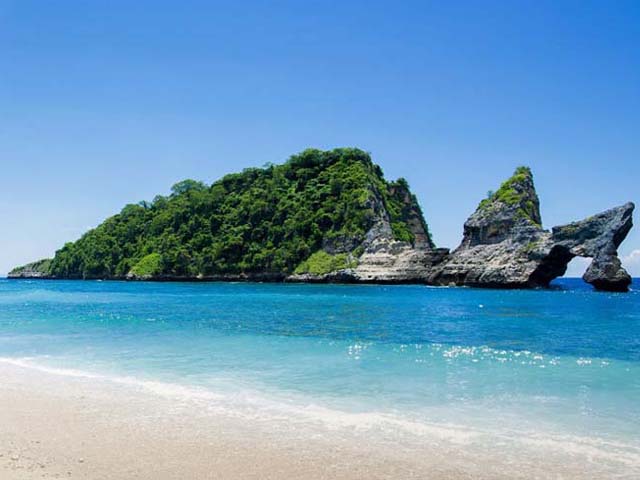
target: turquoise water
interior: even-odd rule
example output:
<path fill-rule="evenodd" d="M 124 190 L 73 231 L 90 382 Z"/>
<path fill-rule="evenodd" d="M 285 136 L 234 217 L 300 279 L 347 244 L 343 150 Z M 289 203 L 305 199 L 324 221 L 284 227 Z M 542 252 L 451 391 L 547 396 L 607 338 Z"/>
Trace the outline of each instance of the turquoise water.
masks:
<path fill-rule="evenodd" d="M 640 448 L 640 288 L 637 280 L 630 294 L 596 293 L 580 281 L 560 280 L 554 289 L 545 291 L 504 291 L 414 286 L 369 286 L 226 283 L 158 283 L 27 281 L 0 280 L 0 356 L 3 361 L 73 375 L 98 376 L 153 386 L 159 393 L 173 391 L 203 399 L 216 407 L 267 415 L 307 415 L 329 423 L 361 414 L 397 420 L 398 425 L 444 425 L 507 433 L 574 437 L 635 449 Z"/>

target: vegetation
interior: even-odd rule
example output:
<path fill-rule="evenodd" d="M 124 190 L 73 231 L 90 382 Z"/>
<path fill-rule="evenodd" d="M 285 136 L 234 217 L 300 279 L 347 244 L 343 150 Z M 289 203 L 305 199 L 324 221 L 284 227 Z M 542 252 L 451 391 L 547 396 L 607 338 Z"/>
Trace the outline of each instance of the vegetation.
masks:
<path fill-rule="evenodd" d="M 579 226 L 576 222 L 559 227 L 554 228 L 554 235 L 561 238 L 565 238 L 574 236 L 578 232 Z M 587 219 L 585 219 L 585 222 L 589 221 L 594 217 L 590 217 Z"/>
<path fill-rule="evenodd" d="M 294 273 L 299 274 L 309 273 L 315 275 L 323 275 L 335 271 L 348 268 L 353 268 L 357 266 L 357 261 L 352 258 L 348 253 L 341 253 L 332 255 L 322 250 L 320 250 L 309 257 L 308 259 L 304 261 L 296 268 Z"/>
<path fill-rule="evenodd" d="M 162 273 L 162 258 L 160 254 L 156 253 L 152 253 L 145 256 L 137 263 L 131 269 L 130 273 L 136 277 L 141 278 L 150 278 L 159 274 Z"/>
<path fill-rule="evenodd" d="M 33 272 L 38 272 L 45 276 L 50 274 L 51 268 L 52 259 L 42 259 L 16 268 L 11 271 L 9 275 L 19 275 L 23 273 L 28 271 Z"/>
<path fill-rule="evenodd" d="M 124 277 L 129 273 L 142 277 L 160 276 L 185 277 L 259 273 L 323 272 L 349 265 L 346 254 L 332 256 L 322 251 L 323 242 L 349 237 L 358 246 L 383 208 L 388 212 L 394 236 L 398 239 L 413 243 L 414 237 L 408 222 L 418 206 L 405 181 L 386 182 L 381 169 L 373 163 L 367 153 L 352 147 L 328 151 L 310 149 L 292 157 L 282 165 L 267 164 L 264 168 L 252 168 L 226 176 L 209 186 L 193 180 L 185 180 L 174 185 L 169 196 L 158 196 L 151 202 L 128 205 L 119 213 L 83 235 L 78 241 L 67 244 L 57 252 L 50 266 L 51 275 L 65 278 L 97 278 Z"/>
<path fill-rule="evenodd" d="M 539 246 L 539 242 L 537 241 L 530 241 L 521 249 L 522 253 L 528 254 L 532 252 L 538 248 Z"/>
<path fill-rule="evenodd" d="M 539 225 L 536 205 L 532 199 L 533 185 L 533 178 L 531 170 L 525 166 L 520 166 L 515 170 L 514 175 L 501 184 L 500 188 L 495 192 L 489 191 L 486 198 L 479 204 L 479 209 L 485 210 L 499 202 L 508 206 L 517 206 L 518 208 L 516 215 L 537 225 Z M 530 184 L 532 188 L 526 188 Z"/>

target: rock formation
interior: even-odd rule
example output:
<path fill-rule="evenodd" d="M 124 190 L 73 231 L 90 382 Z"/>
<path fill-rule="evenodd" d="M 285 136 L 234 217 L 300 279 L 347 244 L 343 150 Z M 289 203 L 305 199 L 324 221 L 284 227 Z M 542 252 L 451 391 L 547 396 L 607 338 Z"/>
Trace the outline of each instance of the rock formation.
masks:
<path fill-rule="evenodd" d="M 463 285 L 483 287 L 510 288 L 546 287 L 555 278 L 564 274 L 570 260 L 576 256 L 594 258 L 583 279 L 599 290 L 626 291 L 632 280 L 623 268 L 617 255 L 617 249 L 632 227 L 633 204 L 629 203 L 606 211 L 581 221 L 553 228 L 551 232 L 542 229 L 538 198 L 535 191 L 531 170 L 521 166 L 510 179 L 503 183 L 499 190 L 481 202 L 477 209 L 465 223 L 462 244 L 443 262 L 434 268 L 427 279 L 428 283 L 439 285 Z"/>
<path fill-rule="evenodd" d="M 445 258 L 450 250 L 435 248 L 418 204 L 415 198 L 406 187 L 396 186 L 397 191 L 392 191 L 392 194 L 399 194 L 405 209 L 404 216 L 414 239 L 412 243 L 394 239 L 391 223 L 387 210 L 378 202 L 370 207 L 376 212 L 376 220 L 366 235 L 362 244 L 345 245 L 344 241 L 337 247 L 334 241 L 323 246 L 324 250 L 331 254 L 342 253 L 349 253 L 355 250 L 363 252 L 353 261 L 358 265 L 351 268 L 342 269 L 322 275 L 304 274 L 289 275 L 286 280 L 293 282 L 330 282 L 353 283 L 423 283 L 433 267 Z M 373 199 L 380 199 L 376 194 Z"/>
<path fill-rule="evenodd" d="M 437 249 L 433 243 L 430 236 L 419 206 L 414 197 L 405 186 L 399 193 L 405 207 L 404 217 L 415 240 L 411 243 L 394 239 L 389 217 L 384 211 L 367 235 L 361 247 L 364 251 L 357 260 L 357 266 L 350 272 L 354 281 L 372 283 L 423 283 L 434 265 L 442 261 L 448 253 L 449 249 Z M 395 189 L 403 188 L 399 186 Z"/>
<path fill-rule="evenodd" d="M 49 277 L 49 268 L 51 263 L 51 259 L 42 259 L 13 269 L 8 275 L 9 278 L 20 278 L 41 279 Z"/>
<path fill-rule="evenodd" d="M 538 198 L 530 169 L 522 166 L 496 191 L 488 195 L 464 224 L 462 244 L 452 252 L 434 246 L 418 202 L 405 181 L 387 182 L 368 154 L 356 149 L 338 149 L 327 152 L 307 150 L 281 166 L 249 170 L 225 177 L 209 187 L 194 181 L 181 182 L 170 197 L 161 197 L 152 204 L 132 205 L 56 253 L 56 258 L 19 267 L 8 275 L 15 278 L 96 278 L 142 280 L 230 280 L 365 283 L 414 283 L 499 288 L 532 288 L 548 286 L 553 279 L 564 274 L 571 259 L 577 256 L 593 259 L 583 278 L 600 291 L 627 291 L 632 280 L 617 257 L 617 249 L 632 227 L 632 202 L 579 221 L 547 230 L 543 229 Z"/>
<path fill-rule="evenodd" d="M 582 278 L 599 290 L 616 291 L 626 291 L 631 283 L 631 277 L 623 268 L 617 254 L 617 249 L 625 238 L 632 227 L 632 215 L 635 205 L 631 202 L 598 214 L 581 221 L 558 227 L 553 227 L 551 238 L 556 255 L 573 258 L 574 256 L 591 257 L 593 260 Z"/>

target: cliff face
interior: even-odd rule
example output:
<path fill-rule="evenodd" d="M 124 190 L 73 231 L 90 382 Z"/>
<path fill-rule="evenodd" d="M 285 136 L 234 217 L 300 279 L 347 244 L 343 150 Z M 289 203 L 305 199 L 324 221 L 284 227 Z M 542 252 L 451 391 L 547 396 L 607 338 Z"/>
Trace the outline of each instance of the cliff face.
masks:
<path fill-rule="evenodd" d="M 481 202 L 472 216 L 465 222 L 462 243 L 463 247 L 473 247 L 477 245 L 484 245 L 497 244 L 506 240 L 521 232 L 534 232 L 540 230 L 542 222 L 539 210 L 539 200 L 534 185 L 531 170 L 525 167 L 519 167 L 511 178 L 504 182 L 497 191 Z"/>
<path fill-rule="evenodd" d="M 592 258 L 592 262 L 583 276 L 584 280 L 600 290 L 619 291 L 626 291 L 631 283 L 631 277 L 623 268 L 617 254 L 617 249 L 632 228 L 632 215 L 634 208 L 634 203 L 630 203 L 600 213 L 581 221 L 553 228 L 550 242 L 553 253 L 545 263 L 553 263 L 553 259 L 559 256 L 564 258 L 569 257 L 579 256 Z M 566 265 L 556 261 L 557 266 L 566 270 Z"/>
<path fill-rule="evenodd" d="M 592 262 L 583 278 L 599 290 L 626 291 L 632 280 L 623 268 L 617 255 L 617 249 L 631 229 L 634 205 L 630 203 L 611 209 L 578 222 L 556 227 L 550 232 L 542 228 L 538 197 L 535 191 L 532 175 L 529 169 L 521 167 L 498 191 L 482 202 L 472 216 L 465 222 L 463 239 L 460 246 L 443 262 L 429 273 L 427 283 L 439 285 L 461 285 L 502 288 L 521 288 L 546 287 L 555 278 L 564 274 L 570 261 L 576 256 L 592 258 Z"/>
<path fill-rule="evenodd" d="M 537 268 L 538 260 L 534 252 L 534 247 L 544 236 L 539 209 L 539 202 L 534 186 L 531 172 L 528 168 L 520 167 L 511 178 L 504 182 L 497 191 L 481 202 L 475 211 L 464 224 L 463 239 L 460 245 L 439 268 L 434 270 L 429 277 L 429 283 L 444 285 L 460 285 L 515 288 L 537 286 L 529 281 L 530 274 Z"/>
<path fill-rule="evenodd" d="M 307 150 L 279 166 L 245 170 L 240 174 L 229 175 L 210 186 L 192 181 L 178 183 L 169 197 L 155 197 L 154 202 L 131 205 L 76 241 L 60 249 L 52 260 L 42 261 L 15 269 L 9 276 L 20 278 L 100 278 L 154 280 L 242 280 L 319 282 L 416 283 L 502 288 L 546 287 L 555 278 L 564 274 L 569 261 L 577 255 L 593 259 L 583 279 L 599 290 L 626 291 L 632 280 L 618 259 L 617 249 L 632 227 L 632 202 L 577 222 L 547 230 L 543 229 L 538 198 L 530 169 L 522 167 L 482 202 L 464 224 L 462 244 L 452 252 L 434 245 L 418 202 L 403 179 L 389 183 L 366 153 L 356 149 L 339 149 L 330 151 Z"/>
<path fill-rule="evenodd" d="M 363 242 L 356 248 L 352 263 L 347 267 L 328 272 L 316 273 L 312 272 L 296 273 L 287 277 L 286 281 L 301 282 L 383 283 L 424 283 L 432 267 L 443 260 L 449 250 L 435 248 L 415 198 L 406 191 L 401 195 L 405 221 L 415 241 L 398 240 L 394 235 L 391 221 L 387 211 L 381 208 L 377 210 L 378 214 L 372 226 L 366 234 Z"/>

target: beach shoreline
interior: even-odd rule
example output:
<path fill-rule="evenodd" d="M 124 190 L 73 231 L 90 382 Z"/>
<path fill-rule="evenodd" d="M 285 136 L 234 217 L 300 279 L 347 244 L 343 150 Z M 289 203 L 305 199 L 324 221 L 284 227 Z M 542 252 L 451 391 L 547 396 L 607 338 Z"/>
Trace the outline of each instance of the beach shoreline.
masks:
<path fill-rule="evenodd" d="M 207 479 L 258 478 L 265 479 L 388 478 L 477 479 L 523 478 L 607 478 L 607 470 L 596 461 L 584 461 L 574 455 L 550 456 L 542 462 L 543 451 L 525 454 L 527 464 L 515 466 L 500 454 L 500 446 L 495 446 L 495 454 L 474 452 L 473 445 L 448 441 L 437 435 L 425 435 L 417 442 L 402 443 L 384 432 L 349 427 L 333 428 L 320 424 L 300 425 L 293 422 L 243 418 L 206 410 L 202 405 L 128 385 L 118 384 L 99 378 L 63 375 L 5 362 L 0 362 L 0 468 L 2 479 L 17 480 L 42 478 L 123 479 Z M 638 471 L 631 468 L 628 479 Z"/>
<path fill-rule="evenodd" d="M 350 436 L 323 435 L 322 431 L 291 431 L 287 437 L 265 429 L 264 422 L 255 422 L 193 409 L 194 405 L 185 404 L 171 397 L 145 392 L 132 386 L 116 385 L 100 379 L 59 375 L 4 362 L 0 364 L 0 376 L 3 380 L 0 394 L 0 476 L 7 480 L 44 478 L 121 479 L 143 479 L 302 478 L 311 479 L 334 478 L 421 478 L 426 470 L 438 478 L 473 478 L 432 458 L 416 462 L 395 452 L 384 452 L 359 443 L 350 444 Z"/>

